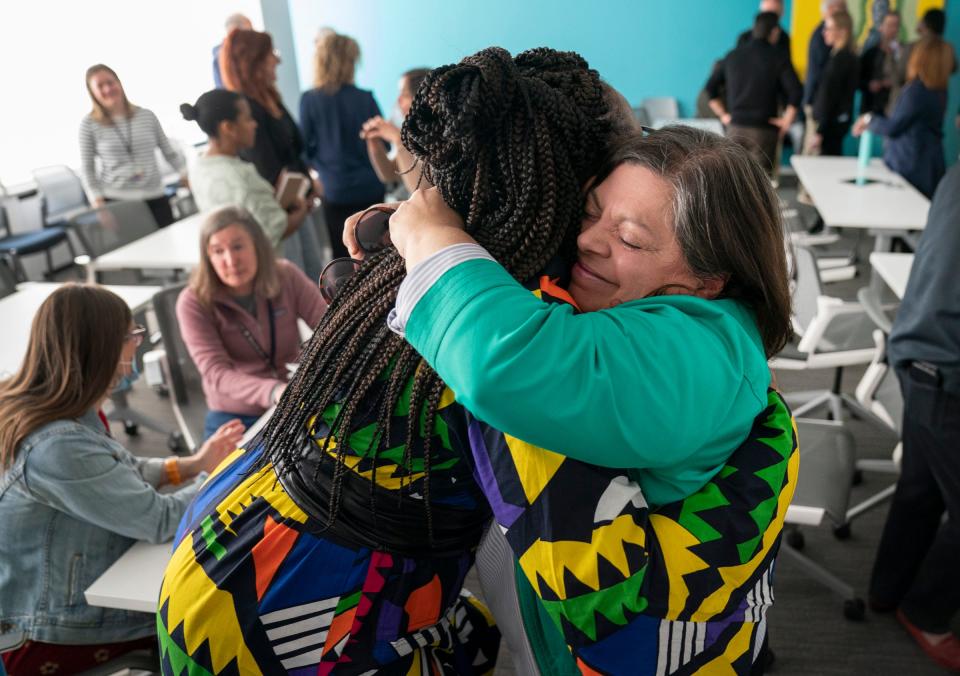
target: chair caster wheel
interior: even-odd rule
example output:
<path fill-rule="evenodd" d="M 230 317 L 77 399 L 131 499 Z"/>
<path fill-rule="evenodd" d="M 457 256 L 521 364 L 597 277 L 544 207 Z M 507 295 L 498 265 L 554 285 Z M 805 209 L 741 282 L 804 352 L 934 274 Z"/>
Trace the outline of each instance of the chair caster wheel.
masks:
<path fill-rule="evenodd" d="M 169 450 L 176 455 L 184 456 L 189 455 L 190 450 L 182 433 L 178 431 L 174 431 L 169 434 L 167 440 L 167 445 Z"/>
<path fill-rule="evenodd" d="M 865 603 L 861 598 L 846 599 L 843 604 L 843 614 L 846 619 L 853 621 L 862 621 L 865 616 Z"/>
<path fill-rule="evenodd" d="M 834 537 L 839 540 L 848 540 L 852 534 L 850 523 L 846 523 L 839 526 L 834 527 L 833 530 Z"/>
<path fill-rule="evenodd" d="M 856 486 L 863 484 L 864 478 L 863 471 L 858 469 L 854 471 L 851 482 L 851 485 Z"/>
<path fill-rule="evenodd" d="M 802 551 L 805 545 L 805 538 L 803 533 L 798 530 L 791 530 L 786 535 L 786 541 L 789 546 L 798 551 Z"/>
<path fill-rule="evenodd" d="M 124 421 L 123 425 L 125 433 L 129 436 L 138 436 L 138 425 L 135 423 L 127 421 Z"/>

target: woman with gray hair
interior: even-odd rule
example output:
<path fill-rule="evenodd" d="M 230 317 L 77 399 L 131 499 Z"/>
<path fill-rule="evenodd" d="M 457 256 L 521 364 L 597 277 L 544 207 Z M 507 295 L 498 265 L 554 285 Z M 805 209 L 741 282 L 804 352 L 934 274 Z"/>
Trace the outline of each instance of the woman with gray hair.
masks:
<path fill-rule="evenodd" d="M 390 323 L 421 354 L 473 416 L 470 444 L 481 484 L 516 564 L 519 604 L 526 639 L 541 673 L 595 673 L 752 672 L 763 649 L 773 564 L 786 511 L 795 486 L 798 456 L 789 411 L 771 384 L 766 359 L 780 350 L 790 335 L 790 306 L 782 233 L 776 198 L 760 168 L 733 142 L 697 130 L 673 127 L 617 142 L 590 186 L 570 284 L 565 292 L 544 280 L 537 295 L 517 284 L 463 228 L 461 220 L 433 190 L 419 191 L 390 218 L 390 237 L 408 267 Z"/>
<path fill-rule="evenodd" d="M 177 302 L 176 312 L 183 340 L 201 375 L 208 408 L 203 438 L 209 437 L 223 422 L 239 418 L 248 428 L 280 397 L 287 384 L 286 364 L 297 361 L 300 349 L 298 319 L 303 319 L 311 329 L 317 326 L 326 308 L 318 287 L 290 262 L 277 258 L 263 230 L 249 212 L 239 207 L 225 207 L 211 213 L 203 224 L 200 240 L 200 263 Z"/>

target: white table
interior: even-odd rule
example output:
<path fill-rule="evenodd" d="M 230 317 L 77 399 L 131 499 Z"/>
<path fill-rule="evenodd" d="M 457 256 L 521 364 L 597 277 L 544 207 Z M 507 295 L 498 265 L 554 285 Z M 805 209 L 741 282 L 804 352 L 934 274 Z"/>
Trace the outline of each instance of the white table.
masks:
<path fill-rule="evenodd" d="M 206 214 L 198 213 L 175 222 L 168 226 L 92 260 L 87 266 L 88 277 L 91 281 L 95 279 L 97 272 L 105 270 L 134 269 L 191 270 L 199 264 L 200 256 L 199 249 L 200 229 Z"/>
<path fill-rule="evenodd" d="M 825 224 L 831 227 L 869 229 L 877 235 L 876 251 L 889 251 L 891 237 L 901 232 L 925 229 L 930 202 L 903 178 L 890 170 L 878 159 L 872 159 L 866 171 L 866 177 L 877 182 L 861 186 L 849 181 L 857 177 L 857 157 L 826 157 L 794 155 L 790 158 L 799 180 L 809 193 Z"/>
<path fill-rule="evenodd" d="M 0 332 L 0 376 L 11 375 L 19 369 L 27 350 L 32 322 L 35 315 L 44 300 L 62 285 L 58 283 L 37 282 L 20 284 L 14 293 L 0 300 L 0 322 L 3 328 Z M 120 296 L 133 311 L 142 308 L 150 302 L 154 294 L 160 291 L 160 287 L 152 286 L 112 286 L 105 287 Z"/>
<path fill-rule="evenodd" d="M 902 253 L 872 252 L 870 256 L 870 262 L 873 268 L 895 294 L 898 298 L 903 299 L 914 259 L 914 254 Z"/>
<path fill-rule="evenodd" d="M 156 613 L 164 572 L 172 554 L 172 543 L 154 544 L 143 542 L 137 542 L 85 590 L 85 599 L 90 605 L 152 613 Z M 269 420 L 273 412 L 272 407 L 246 431 L 241 441 L 241 446 L 250 441 Z"/>

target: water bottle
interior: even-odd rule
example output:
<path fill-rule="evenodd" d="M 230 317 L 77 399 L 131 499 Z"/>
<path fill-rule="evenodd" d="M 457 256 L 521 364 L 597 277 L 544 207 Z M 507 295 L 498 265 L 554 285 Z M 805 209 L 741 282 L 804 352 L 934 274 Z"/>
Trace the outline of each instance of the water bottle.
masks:
<path fill-rule="evenodd" d="M 865 185 L 867 181 L 867 170 L 871 157 L 872 146 L 873 142 L 872 137 L 872 132 L 866 128 L 860 136 L 856 182 L 857 185 Z"/>

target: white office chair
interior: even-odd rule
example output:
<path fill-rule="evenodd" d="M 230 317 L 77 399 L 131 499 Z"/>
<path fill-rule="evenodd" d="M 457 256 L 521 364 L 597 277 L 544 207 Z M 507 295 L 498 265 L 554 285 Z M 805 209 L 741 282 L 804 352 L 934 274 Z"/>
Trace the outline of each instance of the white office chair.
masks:
<path fill-rule="evenodd" d="M 723 125 L 719 119 L 713 118 L 656 118 L 651 126 L 658 129 L 670 125 L 680 125 L 695 128 L 714 133 L 720 136 L 725 136 L 725 131 Z"/>
<path fill-rule="evenodd" d="M 798 370 L 835 369 L 834 385 L 830 390 L 784 393 L 785 400 L 791 405 L 795 417 L 800 417 L 823 405 L 828 406 L 833 419 L 842 420 L 843 399 L 840 389 L 843 367 L 869 363 L 874 359 L 877 349 L 872 339 L 873 324 L 861 305 L 824 295 L 822 291 L 821 274 L 814 256 L 808 248 L 796 247 L 793 253 L 796 282 L 793 297 L 793 324 L 800 341 L 790 345 L 769 362 L 773 369 Z"/>
<path fill-rule="evenodd" d="M 680 117 L 678 101 L 675 97 L 648 97 L 643 100 L 641 104 L 647 115 L 650 120 L 667 119 L 675 119 Z"/>

